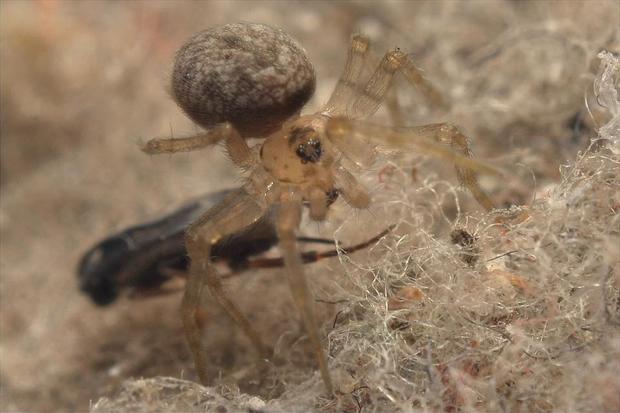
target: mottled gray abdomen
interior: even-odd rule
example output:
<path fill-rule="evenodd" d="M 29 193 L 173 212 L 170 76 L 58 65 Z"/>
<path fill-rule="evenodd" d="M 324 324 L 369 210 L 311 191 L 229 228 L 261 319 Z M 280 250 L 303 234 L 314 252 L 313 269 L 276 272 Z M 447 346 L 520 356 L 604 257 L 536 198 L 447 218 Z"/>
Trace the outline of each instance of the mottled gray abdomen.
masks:
<path fill-rule="evenodd" d="M 194 36 L 177 51 L 172 78 L 173 96 L 179 105 L 193 121 L 204 127 L 227 121 L 232 123 L 244 136 L 251 137 L 263 136 L 277 129 L 282 121 L 299 111 L 310 98 L 315 88 L 315 77 L 314 70 L 302 47 L 285 32 L 262 24 L 234 23 L 209 29 Z"/>

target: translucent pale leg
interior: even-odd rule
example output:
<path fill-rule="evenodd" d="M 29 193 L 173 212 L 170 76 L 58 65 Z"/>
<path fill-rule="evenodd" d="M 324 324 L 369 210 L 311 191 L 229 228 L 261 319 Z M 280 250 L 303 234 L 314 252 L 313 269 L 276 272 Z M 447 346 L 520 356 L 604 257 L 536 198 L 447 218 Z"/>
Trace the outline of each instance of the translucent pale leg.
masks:
<path fill-rule="evenodd" d="M 364 145 L 373 144 L 393 147 L 395 149 L 401 149 L 413 147 L 433 156 L 451 161 L 460 166 L 484 174 L 502 176 L 502 172 L 490 165 L 480 161 L 472 159 L 464 154 L 460 154 L 434 141 L 437 137 L 437 131 L 427 130 L 420 130 L 434 125 L 406 128 L 394 128 L 386 126 L 382 126 L 360 121 L 354 121 L 344 118 L 333 118 L 327 122 L 325 130 L 330 140 L 348 157 L 350 156 L 347 146 L 357 148 L 361 154 Z M 453 128 L 449 124 L 447 128 Z M 367 147 L 366 151 L 371 150 Z"/>
<path fill-rule="evenodd" d="M 343 118 L 335 118 L 329 120 L 326 126 L 326 132 L 331 141 L 348 156 L 348 148 L 362 148 L 369 143 L 386 144 L 400 149 L 412 147 L 434 156 L 451 161 L 455 164 L 459 181 L 468 188 L 477 201 L 487 210 L 493 209 L 494 205 L 488 196 L 479 186 L 476 173 L 482 173 L 496 175 L 502 175 L 499 171 L 493 167 L 482 162 L 471 159 L 471 153 L 466 138 L 455 126 L 445 123 L 405 128 L 395 128 L 380 126 L 358 121 L 353 121 Z M 457 152 L 440 143 L 449 143 Z"/>
<path fill-rule="evenodd" d="M 447 123 L 439 123 L 405 129 L 409 132 L 420 136 L 429 137 L 443 143 L 449 143 L 453 149 L 459 152 L 467 158 L 471 158 L 472 154 L 469 146 L 467 137 L 455 126 Z M 475 170 L 467 166 L 462 166 L 455 162 L 455 167 L 458 181 L 468 189 L 480 205 L 487 210 L 491 210 L 495 208 L 495 204 L 484 190 L 480 187 Z"/>
<path fill-rule="evenodd" d="M 220 277 L 210 261 L 211 248 L 219 240 L 237 232 L 257 221 L 266 213 L 265 208 L 257 204 L 245 190 L 241 189 L 229 195 L 218 205 L 214 207 L 188 228 L 186 236 L 186 246 L 191 262 L 188 281 L 185 288 L 185 292 L 182 303 L 182 315 L 186 336 L 193 355 L 198 374 L 202 383 L 207 383 L 207 356 L 203 343 L 204 329 L 202 301 L 205 285 L 212 295 L 249 338 L 262 358 L 267 358 L 269 354 L 256 331 L 248 320 L 225 294 L 222 288 Z"/>
<path fill-rule="evenodd" d="M 361 86 L 358 83 L 366 58 L 369 47 L 369 39 L 360 35 L 354 35 L 352 38 L 345 65 L 343 72 L 329 100 L 324 107 L 323 111 L 331 115 L 346 114 L 350 106 L 358 93 L 357 89 Z"/>
<path fill-rule="evenodd" d="M 180 138 L 157 138 L 149 140 L 141 149 L 148 154 L 170 154 L 180 152 L 188 152 L 202 149 L 215 144 L 221 141 L 225 141 L 227 151 L 234 163 L 240 166 L 247 166 L 246 163 L 250 158 L 250 150 L 246 142 L 232 125 L 227 123 L 216 126 L 208 130 L 203 133 L 188 137 Z"/>
<path fill-rule="evenodd" d="M 398 97 L 397 90 L 394 88 L 390 88 L 387 93 L 385 99 L 385 106 L 392 126 L 403 126 L 406 124 L 405 119 L 402 108 L 399 102 Z"/>
<path fill-rule="evenodd" d="M 399 70 L 412 85 L 423 94 L 429 103 L 434 107 L 445 109 L 449 109 L 449 103 L 445 100 L 443 96 L 435 86 L 431 82 L 424 78 L 423 74 L 415 65 L 410 56 L 402 55 L 401 57 L 401 66 Z"/>
<path fill-rule="evenodd" d="M 351 206 L 358 209 L 362 209 L 368 207 L 370 200 L 370 196 L 364 187 L 359 183 L 355 177 L 342 166 L 338 166 L 334 169 L 334 173 L 337 187 L 340 189 L 346 202 Z"/>
<path fill-rule="evenodd" d="M 309 188 L 306 192 L 305 197 L 308 200 L 311 220 L 312 219 L 316 221 L 321 221 L 325 219 L 327 212 L 328 207 L 328 203 L 327 196 L 323 190 L 318 187 L 314 186 Z"/>
<path fill-rule="evenodd" d="M 396 72 L 401 72 L 412 85 L 422 92 L 425 97 L 432 105 L 440 107 L 447 107 L 445 101 L 437 89 L 423 77 L 421 72 L 414 66 L 412 59 L 398 49 L 396 49 L 385 54 L 379 65 L 369 80 L 358 98 L 353 105 L 350 115 L 355 119 L 360 119 L 368 117 L 374 114 L 381 104 Z"/>
<path fill-rule="evenodd" d="M 333 395 L 333 387 L 327 365 L 326 357 L 319 336 L 319 331 L 314 310 L 313 300 L 307 284 L 300 253 L 297 248 L 295 232 L 300 223 L 302 206 L 300 200 L 296 199 L 284 200 L 279 208 L 277 220 L 277 229 L 289 283 L 293 297 L 302 317 L 308 335 L 315 352 L 315 355 L 319 365 L 320 372 L 328 394 Z"/>

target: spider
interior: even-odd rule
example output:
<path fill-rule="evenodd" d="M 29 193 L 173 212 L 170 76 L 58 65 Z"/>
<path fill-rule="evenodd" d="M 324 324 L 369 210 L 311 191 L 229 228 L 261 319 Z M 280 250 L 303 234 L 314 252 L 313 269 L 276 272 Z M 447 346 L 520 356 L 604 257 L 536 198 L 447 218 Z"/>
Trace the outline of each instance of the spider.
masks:
<path fill-rule="evenodd" d="M 183 111 L 195 122 L 206 129 L 204 133 L 184 138 L 158 138 L 148 141 L 141 149 L 148 154 L 174 153 L 197 150 L 222 142 L 234 164 L 246 172 L 247 178 L 241 188 L 231 193 L 188 227 L 184 238 L 191 265 L 181 307 L 185 332 L 201 383 L 207 384 L 207 355 L 202 340 L 205 329 L 201 315 L 201 298 L 207 290 L 250 339 L 261 358 L 269 359 L 270 352 L 249 320 L 227 296 L 211 259 L 211 249 L 222 239 L 249 227 L 266 215 L 273 213 L 288 282 L 314 352 L 327 394 L 333 395 L 333 387 L 313 305 L 303 268 L 302 257 L 296 243 L 296 232 L 301 223 L 303 207 L 307 206 L 311 220 L 324 221 L 330 206 L 339 195 L 353 208 L 362 209 L 369 207 L 370 196 L 349 169 L 369 166 L 375 159 L 376 145 L 383 144 L 402 149 L 414 146 L 423 151 L 454 162 L 460 183 L 465 185 L 484 208 L 493 209 L 493 203 L 478 184 L 476 176 L 478 172 L 494 172 L 490 166 L 472 160 L 466 137 L 451 124 L 436 124 L 407 128 L 384 127 L 361 122 L 378 111 L 395 74 L 400 73 L 433 104 L 444 105 L 441 95 L 422 75 L 409 56 L 398 49 L 387 52 L 367 81 L 361 79 L 369 51 L 370 40 L 362 35 L 352 36 L 343 72 L 329 100 L 318 112 L 306 115 L 299 114 L 315 90 L 315 73 L 304 51 L 285 31 L 261 24 L 237 23 L 212 28 L 196 34 L 177 51 L 172 77 L 172 95 Z M 247 138 L 262 138 L 262 144 L 250 147 Z"/>

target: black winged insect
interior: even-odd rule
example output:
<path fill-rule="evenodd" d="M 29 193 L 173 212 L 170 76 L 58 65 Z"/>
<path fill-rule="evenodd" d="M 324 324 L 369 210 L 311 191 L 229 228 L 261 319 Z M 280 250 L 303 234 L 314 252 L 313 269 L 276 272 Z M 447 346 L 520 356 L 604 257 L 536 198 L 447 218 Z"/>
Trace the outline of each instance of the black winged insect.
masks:
<path fill-rule="evenodd" d="M 186 227 L 233 191 L 233 189 L 208 193 L 159 218 L 130 227 L 109 236 L 100 241 L 83 254 L 78 266 L 79 287 L 98 305 L 103 306 L 111 304 L 124 292 L 132 296 L 156 295 L 163 292 L 162 286 L 175 277 L 185 277 L 189 267 L 189 260 L 185 246 L 184 239 Z M 236 275 L 250 268 L 267 268 L 284 266 L 282 258 L 269 258 L 260 256 L 273 247 L 278 241 L 273 220 L 267 215 L 243 231 L 221 240 L 213 247 L 211 254 L 213 261 L 224 264 L 229 270 L 229 275 Z M 338 250 L 333 249 L 322 252 L 308 251 L 302 254 L 303 263 L 309 263 L 338 255 Z M 347 254 L 364 248 L 375 242 L 389 231 L 389 229 L 362 243 L 340 249 L 340 253 Z M 297 237 L 299 242 L 335 245 L 335 241 L 321 238 Z"/>

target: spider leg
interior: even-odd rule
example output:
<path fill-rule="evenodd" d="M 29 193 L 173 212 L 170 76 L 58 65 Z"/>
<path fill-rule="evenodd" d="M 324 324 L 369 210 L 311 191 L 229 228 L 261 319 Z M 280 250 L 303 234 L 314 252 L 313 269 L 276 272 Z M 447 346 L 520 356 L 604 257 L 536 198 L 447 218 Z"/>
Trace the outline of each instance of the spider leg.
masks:
<path fill-rule="evenodd" d="M 340 77 L 337 84 L 328 101 L 325 105 L 322 111 L 331 115 L 344 114 L 348 111 L 357 93 L 358 83 L 367 55 L 370 43 L 368 38 L 361 35 L 354 35 L 352 38 L 343 72 Z"/>
<path fill-rule="evenodd" d="M 468 138 L 454 125 L 447 123 L 440 123 L 410 128 L 406 128 L 407 132 L 421 136 L 429 136 L 439 142 L 445 143 L 449 143 L 453 149 L 470 159 L 473 155 L 468 142 Z M 466 166 L 454 165 L 459 182 L 467 188 L 479 204 L 489 211 L 497 207 L 485 191 L 480 187 L 476 171 Z"/>
<path fill-rule="evenodd" d="M 363 147 L 363 143 L 369 143 L 373 142 L 387 144 L 401 149 L 413 146 L 431 155 L 454 162 L 459 181 L 471 192 L 474 197 L 485 209 L 490 210 L 494 208 L 494 204 L 490 198 L 478 184 L 477 173 L 482 173 L 494 175 L 503 175 L 496 168 L 471 158 L 472 154 L 465 135 L 455 126 L 447 123 L 433 124 L 415 127 L 395 128 L 375 125 L 358 121 L 353 121 L 343 118 L 335 118 L 329 120 L 326 127 L 326 132 L 331 141 L 348 157 L 348 147 Z M 443 143 L 449 143 L 452 149 L 446 147 Z"/>
<path fill-rule="evenodd" d="M 294 300 L 300 312 L 308 335 L 315 352 L 322 378 L 328 394 L 333 395 L 333 388 L 330 375 L 327 366 L 327 361 L 321 342 L 312 299 L 303 269 L 303 264 L 301 255 L 297 248 L 295 232 L 299 225 L 301 220 L 302 205 L 300 199 L 296 199 L 292 196 L 290 200 L 285 200 L 281 203 L 278 213 L 276 225 L 289 283 Z"/>
<path fill-rule="evenodd" d="M 449 105 L 437 88 L 429 81 L 424 76 L 421 70 L 417 68 L 413 61 L 413 59 L 408 55 L 402 53 L 398 56 L 401 65 L 398 69 L 411 84 L 424 95 L 427 100 L 433 107 L 440 108 L 445 110 L 449 109 Z"/>
<path fill-rule="evenodd" d="M 389 88 L 386 95 L 385 100 L 385 105 L 391 123 L 390 124 L 394 126 L 401 126 L 405 125 L 405 118 L 403 112 L 402 107 L 398 99 L 397 88 Z"/>
<path fill-rule="evenodd" d="M 206 286 L 216 300 L 242 329 L 257 349 L 261 357 L 267 358 L 269 354 L 258 334 L 249 321 L 226 295 L 223 290 L 220 278 L 213 265 L 210 258 L 211 248 L 218 240 L 242 230 L 260 219 L 266 212 L 267 207 L 258 204 L 253 199 L 243 188 L 227 196 L 222 202 L 211 209 L 187 229 L 186 237 L 186 246 L 191 261 L 188 281 L 186 285 L 182 305 L 182 317 L 187 338 L 201 382 L 207 383 L 207 355 L 202 343 L 204 332 L 202 298 Z"/>
<path fill-rule="evenodd" d="M 446 108 L 448 106 L 439 91 L 428 81 L 423 76 L 419 69 L 416 68 L 411 58 L 398 49 L 386 53 L 373 74 L 367 82 L 360 95 L 353 104 L 350 116 L 355 119 L 365 118 L 374 114 L 378 109 L 385 97 L 387 91 L 396 72 L 401 72 L 413 86 L 420 90 L 429 102 L 434 106 Z"/>
<path fill-rule="evenodd" d="M 141 150 L 146 153 L 151 155 L 160 154 L 170 154 L 180 152 L 188 152 L 202 149 L 215 144 L 221 141 L 225 141 L 227 151 L 234 163 L 240 166 L 246 166 L 246 163 L 251 159 L 250 150 L 246 142 L 232 125 L 228 123 L 224 123 L 207 130 L 203 133 L 188 137 L 180 138 L 158 138 L 152 139 L 142 146 Z"/>
<path fill-rule="evenodd" d="M 475 172 L 488 175 L 503 176 L 502 172 L 493 166 L 481 161 L 473 159 L 466 154 L 456 152 L 437 142 L 448 130 L 457 128 L 446 123 L 429 125 L 418 127 L 393 127 L 377 125 L 360 121 L 354 121 L 344 118 L 332 118 L 327 122 L 325 130 L 331 142 L 341 150 L 345 156 L 355 161 L 355 153 L 351 153 L 350 148 L 362 148 L 366 145 L 366 151 L 370 151 L 372 144 L 389 146 L 395 149 L 401 149 L 413 146 L 417 149 L 436 157 L 454 162 L 458 166 L 470 169 Z M 443 126 L 445 131 L 439 131 L 436 125 Z M 433 130 L 423 130 L 431 126 Z"/>
<path fill-rule="evenodd" d="M 362 209 L 368 207 L 370 200 L 370 196 L 367 191 L 347 169 L 340 165 L 334 169 L 334 175 L 336 183 L 346 202 L 351 206 L 358 209 Z"/>

